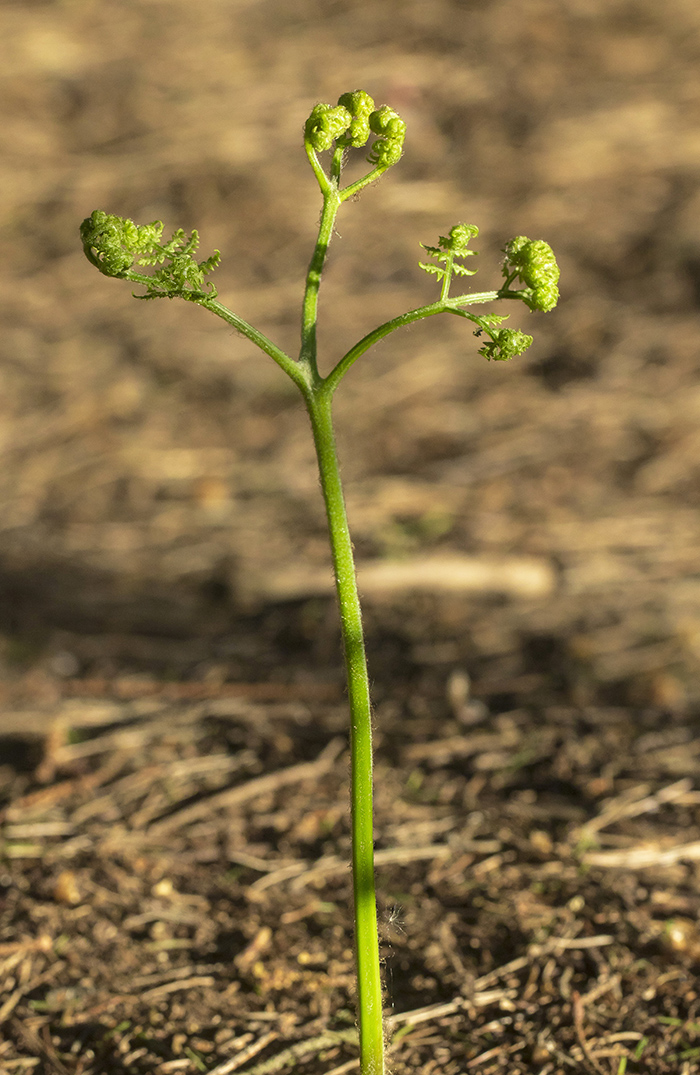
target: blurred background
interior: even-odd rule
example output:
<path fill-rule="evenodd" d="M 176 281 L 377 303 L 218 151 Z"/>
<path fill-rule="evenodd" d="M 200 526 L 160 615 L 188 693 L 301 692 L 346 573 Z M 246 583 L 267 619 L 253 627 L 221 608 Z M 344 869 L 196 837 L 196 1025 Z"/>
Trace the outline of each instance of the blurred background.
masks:
<path fill-rule="evenodd" d="M 398 111 L 409 126 L 402 163 L 341 212 L 322 291 L 320 340 L 326 368 L 375 324 L 433 299 L 436 283 L 418 269 L 421 248 L 460 220 L 480 226 L 477 290 L 497 286 L 503 244 L 516 233 L 550 241 L 562 266 L 561 304 L 546 317 L 513 309 L 510 323 L 536 337 L 529 354 L 511 363 L 486 364 L 468 327 L 457 319 L 433 319 L 391 337 L 356 364 L 337 397 L 337 425 L 358 559 L 406 568 L 367 587 L 367 622 L 376 647 L 378 682 L 406 667 L 467 669 L 479 694 L 500 703 L 562 691 L 571 700 L 686 708 L 700 697 L 700 380 L 700 9 L 695 0 L 309 0 L 122 0 L 116 5 L 93 0 L 7 1 L 0 8 L 0 222 L 2 246 L 0 369 L 0 646 L 6 678 L 33 668 L 60 677 L 140 671 L 228 680 L 339 674 L 324 518 L 306 417 L 296 390 L 273 363 L 217 320 L 183 303 L 137 303 L 128 285 L 100 277 L 81 254 L 77 226 L 94 209 L 200 232 L 202 256 L 223 252 L 216 280 L 221 299 L 284 347 L 296 349 L 302 283 L 314 241 L 321 201 L 302 147 L 302 126 L 313 105 L 360 87 Z M 471 582 L 457 582 L 456 557 L 470 566 Z M 439 588 L 425 564 L 446 564 Z"/>

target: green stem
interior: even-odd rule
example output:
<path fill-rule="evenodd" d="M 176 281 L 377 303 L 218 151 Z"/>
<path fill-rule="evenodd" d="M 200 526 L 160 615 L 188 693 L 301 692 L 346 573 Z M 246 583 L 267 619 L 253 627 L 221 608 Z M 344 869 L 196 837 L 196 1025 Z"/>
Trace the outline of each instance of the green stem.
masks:
<path fill-rule="evenodd" d="M 462 306 L 494 301 L 500 298 L 511 297 L 499 291 L 467 294 L 445 300 L 441 299 L 433 303 L 408 312 L 380 325 L 361 339 L 342 357 L 324 380 L 324 384 L 330 393 L 334 392 L 343 376 L 354 362 L 372 346 L 395 330 L 419 320 L 445 312 L 458 313 Z"/>
<path fill-rule="evenodd" d="M 440 299 L 443 303 L 447 301 L 452 277 L 454 257 L 454 251 L 450 249 L 447 254 L 443 276 L 441 294 Z"/>
<path fill-rule="evenodd" d="M 332 233 L 334 222 L 340 203 L 337 187 L 328 183 L 323 192 L 323 207 L 317 240 L 307 274 L 302 313 L 301 345 L 300 360 L 307 362 L 317 377 L 316 330 L 318 303 L 318 296 L 323 268 Z"/>
<path fill-rule="evenodd" d="M 361 1075 L 384 1075 L 384 1054 L 381 979 L 379 957 L 374 869 L 373 825 L 373 760 L 370 693 L 360 607 L 352 547 L 341 481 L 331 413 L 331 393 L 324 387 L 304 394 L 312 426 L 328 523 L 341 620 L 351 716 L 351 779 L 352 867 L 354 899 Z"/>
<path fill-rule="evenodd" d="M 330 182 L 318 159 L 317 155 L 310 142 L 305 139 L 305 149 L 310 163 L 319 184 L 320 189 L 324 195 L 330 187 Z"/>
<path fill-rule="evenodd" d="M 295 361 L 275 344 L 264 334 L 236 314 L 216 299 L 193 299 L 198 304 L 213 312 L 258 346 L 261 350 L 267 354 L 284 370 L 304 393 L 309 383 L 309 374 L 308 367 L 305 363 Z"/>
<path fill-rule="evenodd" d="M 232 311 L 217 299 L 184 290 L 175 294 L 184 299 L 211 311 L 246 337 L 274 360 L 298 386 L 302 392 L 306 391 L 312 379 L 308 363 L 296 362 L 263 333 Z M 131 270 L 124 277 L 131 282 L 140 284 L 148 288 L 153 282 L 151 276 Z M 144 299 L 150 296 L 135 296 Z"/>
<path fill-rule="evenodd" d="M 340 192 L 340 198 L 342 202 L 358 194 L 366 186 L 380 178 L 386 170 L 386 168 L 377 166 L 369 173 L 365 176 L 343 188 Z"/>
<path fill-rule="evenodd" d="M 330 173 L 331 183 L 338 189 L 343 165 L 343 160 L 347 149 L 342 145 L 336 145 L 331 162 Z"/>

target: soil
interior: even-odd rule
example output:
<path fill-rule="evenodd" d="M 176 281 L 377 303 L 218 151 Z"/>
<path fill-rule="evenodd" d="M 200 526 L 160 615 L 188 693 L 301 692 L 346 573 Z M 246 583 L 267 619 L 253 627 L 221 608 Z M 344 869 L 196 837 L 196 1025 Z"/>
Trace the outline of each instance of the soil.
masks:
<path fill-rule="evenodd" d="M 34 1075 L 327 1074 L 357 1070 L 349 869 L 347 710 L 323 515 L 306 418 L 293 385 L 244 340 L 185 303 L 134 303 L 127 286 L 98 276 L 78 249 L 77 224 L 95 208 L 200 231 L 203 256 L 220 247 L 219 296 L 282 345 L 294 348 L 302 282 L 320 207 L 299 134 L 312 105 L 360 86 L 397 109 L 409 124 L 404 160 L 340 217 L 322 293 L 320 341 L 326 368 L 376 323 L 431 300 L 435 284 L 416 267 L 421 249 L 459 220 L 480 225 L 478 287 L 495 285 L 502 245 L 516 233 L 548 239 L 562 264 L 562 303 L 548 316 L 512 311 L 511 324 L 535 335 L 533 349 L 513 363 L 486 364 L 460 319 L 434 319 L 391 337 L 355 365 L 337 396 L 337 425 L 365 607 L 376 721 L 377 866 L 391 1071 L 398 1075 L 683 1074 L 700 1071 L 700 557 L 700 320 L 700 10 L 695 0 L 374 0 L 238 0 L 211 4 L 24 0 L 0 10 L 2 307 L 0 523 L 0 1072 Z"/>

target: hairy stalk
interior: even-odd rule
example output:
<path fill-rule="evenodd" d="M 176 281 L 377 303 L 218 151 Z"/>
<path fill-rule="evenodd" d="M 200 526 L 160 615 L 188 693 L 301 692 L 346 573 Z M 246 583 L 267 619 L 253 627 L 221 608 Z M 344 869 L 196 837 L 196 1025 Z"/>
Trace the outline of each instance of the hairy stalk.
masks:
<path fill-rule="evenodd" d="M 300 361 L 310 363 L 312 370 L 317 374 L 317 358 L 316 331 L 318 308 L 318 297 L 323 269 L 340 201 L 336 187 L 329 185 L 324 192 L 323 207 L 317 240 L 307 274 L 304 298 L 302 309 L 302 319 Z"/>
<path fill-rule="evenodd" d="M 379 341 L 398 329 L 429 317 L 444 313 L 460 313 L 462 306 L 494 301 L 500 298 L 516 298 L 520 297 L 518 292 L 504 293 L 499 290 L 465 295 L 445 301 L 441 299 L 433 303 L 402 314 L 379 326 L 359 340 L 338 362 L 326 379 L 326 383 L 331 391 L 335 390 L 345 374 L 358 358 Z"/>
<path fill-rule="evenodd" d="M 351 718 L 351 791 L 352 867 L 356 944 L 357 980 L 361 1075 L 382 1075 L 384 1069 L 383 1052 L 382 993 L 378 943 L 374 864 L 373 814 L 373 755 L 370 692 L 360 605 L 352 546 L 346 511 L 332 421 L 330 393 L 325 389 L 307 396 L 307 407 L 311 421 L 328 524 L 341 622 Z"/>

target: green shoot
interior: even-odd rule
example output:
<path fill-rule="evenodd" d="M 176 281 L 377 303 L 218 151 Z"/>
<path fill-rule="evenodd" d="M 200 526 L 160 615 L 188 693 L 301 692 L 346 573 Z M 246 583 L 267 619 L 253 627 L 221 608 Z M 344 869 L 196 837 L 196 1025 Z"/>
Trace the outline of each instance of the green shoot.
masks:
<path fill-rule="evenodd" d="M 423 246 L 431 260 L 420 266 L 438 279 L 441 290 L 437 300 L 382 323 L 348 350 L 325 377 L 319 373 L 316 336 L 318 296 L 325 261 L 339 207 L 379 178 L 401 158 L 406 128 L 400 117 L 387 105 L 375 110 L 371 96 L 360 90 L 343 94 L 336 105 L 316 104 L 304 126 L 304 146 L 321 192 L 323 203 L 317 239 L 308 269 L 302 305 L 300 350 L 297 357 L 289 356 L 270 339 L 219 301 L 216 290 L 207 278 L 220 262 L 218 250 L 203 261 L 196 261 L 197 232 L 187 238 L 181 229 L 163 244 L 161 221 L 144 225 L 97 210 L 83 222 L 80 232 L 87 259 L 104 275 L 127 280 L 146 290 L 136 296 L 143 299 L 182 298 L 216 314 L 270 356 L 298 386 L 310 418 L 326 511 L 340 613 L 350 709 L 352 865 L 361 1075 L 384 1075 L 384 1034 L 374 872 L 372 719 L 365 647 L 354 562 L 332 420 L 332 396 L 346 372 L 370 347 L 400 327 L 446 312 L 466 319 L 475 326 L 474 336 L 486 338 L 478 353 L 490 360 L 507 360 L 525 352 L 533 338 L 518 330 L 501 327 L 507 317 L 491 313 L 474 314 L 469 307 L 504 300 L 520 300 L 531 310 L 549 311 L 557 304 L 559 271 L 552 250 L 544 241 L 517 237 L 506 244 L 502 286 L 490 291 L 451 294 L 453 279 L 475 275 L 463 262 L 476 254 L 468 245 L 479 233 L 475 225 L 458 223 L 433 246 Z M 340 178 L 350 151 L 364 147 L 373 138 L 366 157 L 371 169 L 361 178 L 342 188 Z M 324 167 L 318 154 L 328 154 Z"/>

